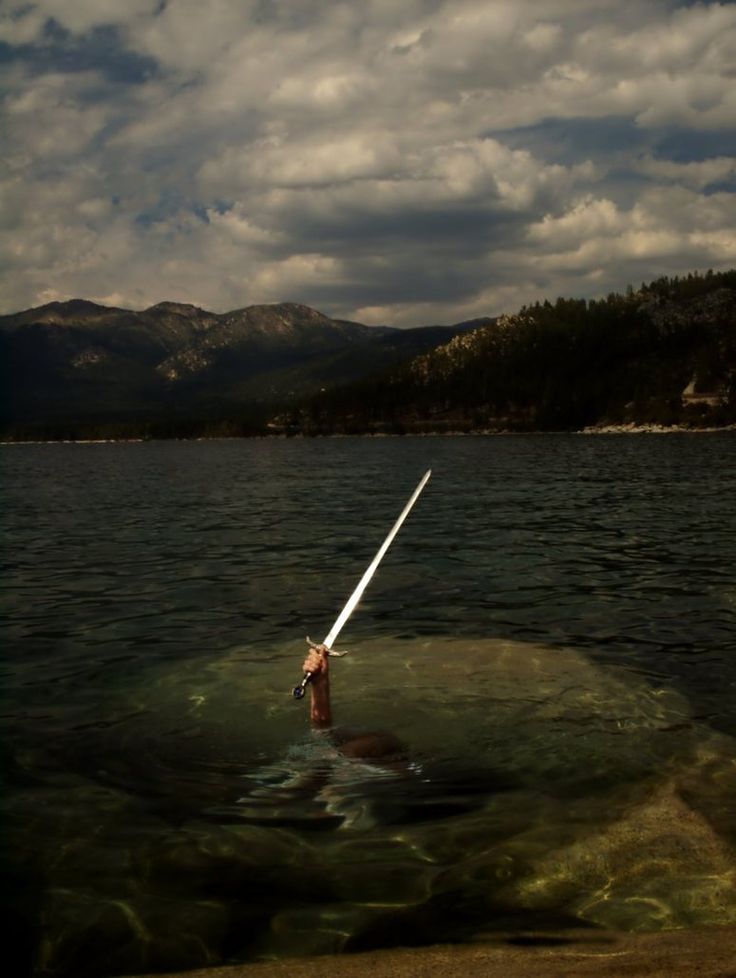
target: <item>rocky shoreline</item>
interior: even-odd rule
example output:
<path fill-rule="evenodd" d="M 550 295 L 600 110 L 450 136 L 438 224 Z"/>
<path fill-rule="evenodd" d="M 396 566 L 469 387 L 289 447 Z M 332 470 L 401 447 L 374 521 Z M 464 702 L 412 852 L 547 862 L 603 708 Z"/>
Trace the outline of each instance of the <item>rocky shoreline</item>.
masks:
<path fill-rule="evenodd" d="M 701 427 L 693 427 L 678 425 L 667 426 L 659 424 L 630 422 L 623 424 L 616 424 L 592 426 L 579 430 L 578 434 L 673 434 L 680 433 L 700 433 L 730 431 L 736 430 L 736 425 Z"/>

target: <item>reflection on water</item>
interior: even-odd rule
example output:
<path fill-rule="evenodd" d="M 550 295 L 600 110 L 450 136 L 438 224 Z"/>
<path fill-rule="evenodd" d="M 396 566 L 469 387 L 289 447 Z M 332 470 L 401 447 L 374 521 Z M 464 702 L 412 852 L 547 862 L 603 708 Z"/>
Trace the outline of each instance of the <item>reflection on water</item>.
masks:
<path fill-rule="evenodd" d="M 6 905 L 27 974 L 92 977 L 266 957 L 487 938 L 497 931 L 592 926 L 646 930 L 736 921 L 736 799 L 734 569 L 736 534 L 729 488 L 736 470 L 736 440 L 728 435 L 645 439 L 541 438 L 357 440 L 74 446 L 15 446 L 4 449 L 3 518 L 14 543 L 4 556 L 3 628 L 10 639 L 4 662 L 3 751 Z M 431 463 L 435 475 L 342 637 L 352 652 L 331 670 L 337 724 L 391 731 L 407 748 L 380 764 L 347 757 L 337 737 L 313 732 L 289 690 L 299 675 L 306 633 L 326 632 L 417 477 Z"/>

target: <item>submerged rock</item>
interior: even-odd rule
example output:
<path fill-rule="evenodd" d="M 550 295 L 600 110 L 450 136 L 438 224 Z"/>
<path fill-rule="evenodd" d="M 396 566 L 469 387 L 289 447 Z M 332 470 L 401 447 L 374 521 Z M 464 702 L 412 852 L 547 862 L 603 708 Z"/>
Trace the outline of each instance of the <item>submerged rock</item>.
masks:
<path fill-rule="evenodd" d="M 707 924 L 736 924 L 736 850 L 715 833 L 709 822 L 683 801 L 674 782 L 669 781 L 656 788 L 650 797 L 631 808 L 626 816 L 601 830 L 549 853 L 532 865 L 528 874 L 506 894 L 508 899 L 528 908 L 567 908 L 577 917 L 605 927 L 624 930 L 656 930 Z"/>
<path fill-rule="evenodd" d="M 134 974 L 149 969 L 192 968 L 211 964 L 221 958 L 229 925 L 229 909 L 223 904 L 185 899 L 171 900 L 165 905 L 151 899 L 102 899 L 93 892 L 53 889 L 47 893 L 42 913 L 43 933 L 35 974 L 44 975 L 73 975 L 77 978 L 98 978 L 103 975 L 127 973 Z"/>
<path fill-rule="evenodd" d="M 324 876 L 317 852 L 297 835 L 278 828 L 265 828 L 249 825 L 218 825 L 195 822 L 160 835 L 137 853 L 136 862 L 139 875 L 144 885 L 167 894 L 185 892 L 201 897 L 236 900 L 244 907 L 251 906 L 262 916 L 288 898 L 328 899 L 333 895 L 328 879 Z"/>
<path fill-rule="evenodd" d="M 468 941 L 499 930 L 545 925 L 563 930 L 584 923 L 635 930 L 736 921 L 733 803 L 736 798 L 736 749 L 731 741 L 694 722 L 685 698 L 627 669 L 599 666 L 576 650 L 509 642 L 434 639 L 366 644 L 334 667 L 333 691 L 338 722 L 395 733 L 409 748 L 397 765 L 370 764 L 341 754 L 338 744 L 311 734 L 306 716 L 282 688 L 283 660 L 263 665 L 260 686 L 244 689 L 235 681 L 242 662 L 227 660 L 209 671 L 173 676 L 126 692 L 126 710 L 134 698 L 138 710 L 90 743 L 85 736 L 57 748 L 79 768 L 57 784 L 17 792 L 15 839 L 45 869 L 47 892 L 43 897 L 45 971 L 96 977 L 124 970 L 191 968 L 213 961 L 445 941 Z"/>

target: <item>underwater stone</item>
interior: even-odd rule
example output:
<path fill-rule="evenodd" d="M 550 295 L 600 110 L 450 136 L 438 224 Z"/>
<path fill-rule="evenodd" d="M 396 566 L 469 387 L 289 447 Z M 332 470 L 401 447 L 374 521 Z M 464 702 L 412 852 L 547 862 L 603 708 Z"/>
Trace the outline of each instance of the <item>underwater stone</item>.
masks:
<path fill-rule="evenodd" d="M 303 891 L 313 897 L 331 892 L 313 851 L 294 833 L 285 830 L 248 826 L 221 826 L 195 823 L 181 830 L 163 835 L 138 853 L 137 862 L 141 875 L 149 882 L 172 890 L 184 885 L 188 891 L 218 898 L 236 898 L 242 901 L 254 900 L 261 905 L 268 904 L 287 894 L 296 895 Z"/>
<path fill-rule="evenodd" d="M 413 756 L 455 758 L 460 765 L 472 758 L 478 768 L 535 787 L 542 785 L 565 798 L 656 773 L 674 757 L 686 756 L 697 740 L 687 700 L 669 688 L 654 686 L 623 668 L 599 664 L 576 649 L 510 641 L 446 639 L 441 642 L 410 642 L 398 644 L 390 657 L 366 643 L 365 652 L 381 662 L 380 678 L 384 689 L 402 688 L 401 700 L 381 708 L 381 724 L 394 731 L 406 742 Z M 369 686 L 361 696 L 361 708 L 370 709 L 372 692 Z M 459 694 L 448 698 L 448 679 Z M 463 715 L 462 723 L 457 722 L 459 709 Z"/>
<path fill-rule="evenodd" d="M 374 860 L 355 863 L 340 861 L 330 872 L 333 887 L 337 896 L 361 904 L 392 906 L 402 906 L 423 902 L 431 893 L 434 870 L 423 863 L 408 861 L 402 862 Z"/>
<path fill-rule="evenodd" d="M 736 853 L 715 834 L 709 823 L 681 800 L 672 781 L 660 785 L 647 800 L 630 809 L 629 814 L 600 831 L 590 831 L 585 837 L 540 859 L 531 868 L 531 872 L 505 893 L 504 898 L 526 908 L 565 906 L 578 917 L 612 929 L 651 930 L 706 924 L 720 924 L 736 922 Z"/>
<path fill-rule="evenodd" d="M 370 908 L 350 906 L 341 903 L 318 906 L 303 906 L 282 911 L 273 918 L 269 931 L 264 934 L 255 950 L 259 957 L 284 957 L 338 953 L 344 949 L 351 936 L 360 931 L 378 912 Z"/>
<path fill-rule="evenodd" d="M 736 810 L 736 741 L 731 737 L 715 735 L 707 742 L 699 745 L 694 755 L 692 764 L 677 773 L 677 787 L 684 801 L 695 811 L 702 815 L 721 838 L 732 846 L 736 847 L 736 820 L 733 815 Z"/>
<path fill-rule="evenodd" d="M 73 975 L 78 978 L 124 973 L 134 974 L 147 969 L 191 968 L 213 963 L 219 959 L 228 924 L 228 908 L 223 904 L 199 901 L 142 898 L 137 901 L 102 899 L 96 894 L 60 889 L 48 891 L 42 916 L 44 936 L 41 945 L 37 971 L 41 973 Z"/>

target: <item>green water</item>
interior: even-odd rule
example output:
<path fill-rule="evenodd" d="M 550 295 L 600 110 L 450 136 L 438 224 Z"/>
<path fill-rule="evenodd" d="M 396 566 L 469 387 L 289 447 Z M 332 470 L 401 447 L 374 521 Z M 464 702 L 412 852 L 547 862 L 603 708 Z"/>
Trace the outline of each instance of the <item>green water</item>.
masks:
<path fill-rule="evenodd" d="M 492 938 L 494 933 L 591 927 L 650 930 L 736 921 L 736 692 L 736 521 L 733 514 L 736 437 L 722 436 L 444 438 L 89 445 L 9 446 L 3 449 L 4 594 L 3 729 L 5 910 L 16 935 L 19 975 L 102 976 L 282 956 Z M 394 733 L 407 747 L 400 763 L 382 766 L 348 759 L 309 728 L 306 708 L 289 697 L 306 649 L 303 636 L 323 637 L 423 471 L 431 465 L 434 476 L 340 639 L 351 654 L 331 665 L 335 723 Z"/>

